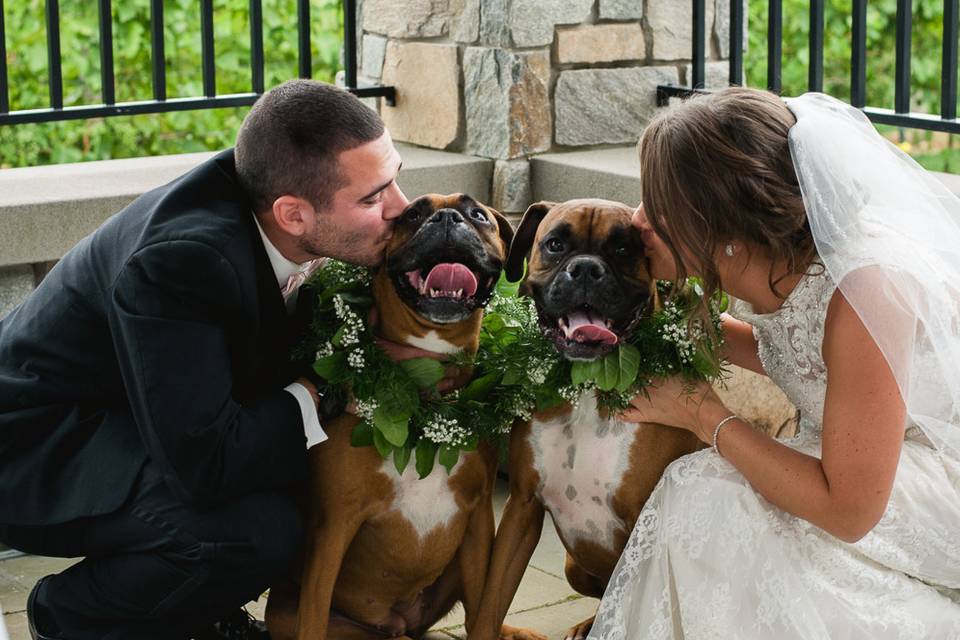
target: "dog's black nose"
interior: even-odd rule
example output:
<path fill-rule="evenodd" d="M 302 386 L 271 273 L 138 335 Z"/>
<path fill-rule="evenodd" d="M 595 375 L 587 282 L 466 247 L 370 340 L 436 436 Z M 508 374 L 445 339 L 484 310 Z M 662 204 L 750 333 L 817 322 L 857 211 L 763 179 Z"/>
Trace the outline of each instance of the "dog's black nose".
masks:
<path fill-rule="evenodd" d="M 431 224 L 452 225 L 461 224 L 465 222 L 463 215 L 458 210 L 451 208 L 444 208 L 436 211 L 427 222 L 427 224 Z"/>
<path fill-rule="evenodd" d="M 603 279 L 608 273 L 608 269 L 603 261 L 593 256 L 582 255 L 575 257 L 569 261 L 565 267 L 565 271 L 569 274 L 572 280 L 577 281 L 597 282 Z"/>

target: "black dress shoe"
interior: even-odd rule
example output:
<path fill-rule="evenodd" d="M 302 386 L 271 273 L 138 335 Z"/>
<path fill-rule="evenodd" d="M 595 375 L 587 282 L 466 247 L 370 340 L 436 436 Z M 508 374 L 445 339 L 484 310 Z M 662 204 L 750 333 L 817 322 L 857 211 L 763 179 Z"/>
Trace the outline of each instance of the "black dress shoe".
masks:
<path fill-rule="evenodd" d="M 49 615 L 44 608 L 37 603 L 37 597 L 41 587 L 51 576 L 45 576 L 36 583 L 28 596 L 26 610 L 27 610 L 28 630 L 32 640 L 62 640 L 63 636 L 60 635 L 59 630 L 52 630 L 50 627 L 54 626 Z"/>
<path fill-rule="evenodd" d="M 270 636 L 264 622 L 257 620 L 243 608 L 241 608 L 200 633 L 194 634 L 192 640 L 269 640 Z"/>

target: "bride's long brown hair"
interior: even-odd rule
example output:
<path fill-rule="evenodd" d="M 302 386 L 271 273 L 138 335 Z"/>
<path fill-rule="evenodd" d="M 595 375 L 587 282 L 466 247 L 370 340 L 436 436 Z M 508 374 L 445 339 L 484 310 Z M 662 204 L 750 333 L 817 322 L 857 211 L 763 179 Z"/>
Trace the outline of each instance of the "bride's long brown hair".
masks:
<path fill-rule="evenodd" d="M 681 254 L 696 261 L 703 278 L 706 293 L 713 294 L 720 286 L 716 257 L 720 248 L 732 241 L 741 241 L 764 252 L 769 259 L 786 262 L 787 273 L 769 274 L 770 289 L 779 296 L 776 285 L 786 274 L 803 273 L 817 256 L 788 144 L 788 130 L 797 121 L 782 100 L 771 92 L 733 87 L 694 97 L 659 114 L 646 128 L 639 144 L 642 198 L 650 224 L 674 256 L 679 283 L 687 277 Z"/>

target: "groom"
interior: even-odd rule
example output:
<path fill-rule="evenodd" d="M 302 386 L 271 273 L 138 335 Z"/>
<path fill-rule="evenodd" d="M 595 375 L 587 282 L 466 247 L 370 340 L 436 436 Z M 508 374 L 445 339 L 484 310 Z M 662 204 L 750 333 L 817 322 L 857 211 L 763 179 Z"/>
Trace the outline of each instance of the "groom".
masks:
<path fill-rule="evenodd" d="M 68 252 L 27 300 L 0 322 L 0 542 L 35 554 L 86 558 L 60 574 L 44 577 L 29 595 L 28 616 L 33 638 L 258 638 L 240 608 L 290 569 L 300 545 L 301 522 L 289 488 L 305 477 L 307 447 L 326 439 L 318 421 L 316 388 L 305 378 L 298 378 L 288 354 L 296 338 L 298 286 L 321 255 L 372 266 L 379 262 L 394 220 L 408 202 L 396 183 L 401 161 L 380 118 L 346 91 L 302 79 L 281 85 L 262 97 L 244 120 L 234 150 L 223 152 L 173 182 L 143 195 Z"/>

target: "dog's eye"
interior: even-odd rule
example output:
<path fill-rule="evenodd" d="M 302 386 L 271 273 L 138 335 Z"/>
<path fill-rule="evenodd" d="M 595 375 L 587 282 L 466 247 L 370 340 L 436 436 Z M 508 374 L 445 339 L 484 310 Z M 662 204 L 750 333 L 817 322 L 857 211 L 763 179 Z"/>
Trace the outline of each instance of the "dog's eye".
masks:
<path fill-rule="evenodd" d="M 472 208 L 468 210 L 468 215 L 474 220 L 481 222 L 488 222 L 485 212 L 477 208 Z"/>
<path fill-rule="evenodd" d="M 421 212 L 416 208 L 412 208 L 408 210 L 404 217 L 405 217 L 406 221 L 411 222 L 415 222 L 420 219 Z"/>
<path fill-rule="evenodd" d="M 627 245 L 619 245 L 615 250 L 615 255 L 619 258 L 624 258 L 629 257 L 630 253 L 630 247 Z"/>
<path fill-rule="evenodd" d="M 546 242 L 545 247 L 549 252 L 554 253 L 559 253 L 563 251 L 565 247 L 565 245 L 563 241 L 557 238 L 551 238 Z"/>

